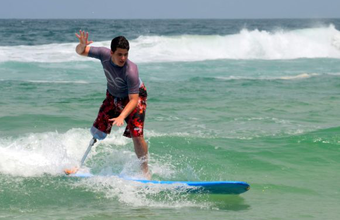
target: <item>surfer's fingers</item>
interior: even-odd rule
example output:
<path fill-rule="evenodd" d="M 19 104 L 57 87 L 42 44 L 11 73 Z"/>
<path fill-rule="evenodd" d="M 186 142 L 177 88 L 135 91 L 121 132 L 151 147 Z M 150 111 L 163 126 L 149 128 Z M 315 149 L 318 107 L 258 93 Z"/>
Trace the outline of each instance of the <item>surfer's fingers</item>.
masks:
<path fill-rule="evenodd" d="M 107 121 L 112 122 L 112 126 L 114 126 L 116 123 L 116 118 L 112 118 Z"/>
<path fill-rule="evenodd" d="M 114 125 L 116 125 L 118 127 L 122 126 L 122 123 L 118 122 L 119 121 L 115 121 L 111 124 Z"/>
<path fill-rule="evenodd" d="M 92 43 L 94 42 L 92 41 L 88 41 L 89 34 L 87 31 L 85 36 L 86 44 L 88 45 Z"/>
<path fill-rule="evenodd" d="M 92 41 L 88 41 L 88 32 L 85 33 L 85 31 L 80 30 L 78 35 L 77 33 L 75 34 L 78 39 L 79 39 L 80 43 L 88 45 L 94 42 Z"/>
<path fill-rule="evenodd" d="M 86 35 L 85 31 L 80 30 L 79 32 L 80 34 L 80 38 L 78 39 L 86 40 L 87 38 L 86 39 Z"/>
<path fill-rule="evenodd" d="M 83 33 L 80 29 L 79 31 L 79 35 L 78 33 L 75 33 L 76 37 L 80 40 L 84 37 Z"/>
<path fill-rule="evenodd" d="M 119 118 L 111 118 L 113 119 L 109 119 L 109 121 L 113 122 L 112 125 L 113 127 L 115 125 L 119 127 L 125 124 L 123 123 L 125 122 L 119 122 L 121 121 L 117 120 Z"/>

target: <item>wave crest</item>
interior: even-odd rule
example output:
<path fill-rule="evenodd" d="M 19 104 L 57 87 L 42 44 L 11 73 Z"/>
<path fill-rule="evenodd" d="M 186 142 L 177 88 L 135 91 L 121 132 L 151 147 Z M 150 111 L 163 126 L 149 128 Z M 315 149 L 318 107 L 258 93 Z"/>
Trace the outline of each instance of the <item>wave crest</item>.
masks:
<path fill-rule="evenodd" d="M 292 30 L 263 31 L 243 29 L 237 34 L 221 36 L 219 35 L 190 35 L 168 36 L 142 36 L 130 41 L 131 45 L 130 59 L 138 63 L 195 61 L 225 59 L 263 59 L 267 60 L 280 59 L 315 58 L 333 58 L 340 59 L 340 32 L 332 25 L 326 27 Z M 74 50 L 76 43 L 65 43 L 61 44 L 55 44 L 32 46 L 22 46 L 0 47 L 0 62 L 14 61 L 25 62 L 58 62 L 83 61 L 89 60 L 76 54 Z M 110 41 L 95 42 L 92 46 L 101 46 L 110 47 Z"/>

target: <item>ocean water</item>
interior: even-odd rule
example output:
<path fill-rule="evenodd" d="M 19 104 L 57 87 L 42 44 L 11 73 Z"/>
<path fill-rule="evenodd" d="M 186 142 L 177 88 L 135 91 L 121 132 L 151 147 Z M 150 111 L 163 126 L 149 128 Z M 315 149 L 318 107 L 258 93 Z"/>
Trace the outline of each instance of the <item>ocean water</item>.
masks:
<path fill-rule="evenodd" d="M 340 192 L 339 188 L 340 178 L 340 19 L 304 20 L 285 19 L 281 20 L 0 20 L 0 219 L 97 219 L 185 219 L 318 220 L 322 219 L 335 220 L 339 218 Z M 113 36 L 124 35 L 131 41 L 130 59 L 138 64 L 140 75 L 148 90 L 148 102 L 145 137 L 149 145 L 151 169 L 155 180 L 182 180 L 203 181 L 226 180 L 247 181 L 251 186 L 250 191 L 240 195 L 222 195 L 190 194 L 167 187 L 137 184 L 114 177 L 97 177 L 81 180 L 68 178 L 63 175 L 63 169 L 78 164 L 91 138 L 89 131 L 104 97 L 106 83 L 101 64 L 96 60 L 79 56 L 74 52 L 77 41 L 75 34 L 79 29 L 87 29 L 94 46 L 109 46 Z M 122 136 L 123 128 L 115 128 L 109 137 L 95 146 L 85 164 L 91 172 L 104 175 L 115 174 L 139 177 L 139 163 L 136 158 L 131 140 Z"/>

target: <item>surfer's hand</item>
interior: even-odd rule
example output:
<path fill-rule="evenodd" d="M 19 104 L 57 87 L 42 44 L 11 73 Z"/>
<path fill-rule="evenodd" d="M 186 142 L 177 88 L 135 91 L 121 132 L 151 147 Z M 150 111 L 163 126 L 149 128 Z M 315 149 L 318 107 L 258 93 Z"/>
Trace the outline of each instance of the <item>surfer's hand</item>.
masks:
<path fill-rule="evenodd" d="M 113 122 L 112 125 L 113 127 L 115 125 L 119 127 L 123 125 L 124 125 L 124 118 L 120 117 L 115 118 L 109 119 L 109 121 Z"/>
<path fill-rule="evenodd" d="M 84 47 L 94 42 L 92 41 L 88 41 L 88 36 L 89 36 L 88 32 L 87 32 L 80 30 L 78 35 L 77 33 L 75 34 L 76 36 L 79 40 L 79 44 L 83 45 Z"/>

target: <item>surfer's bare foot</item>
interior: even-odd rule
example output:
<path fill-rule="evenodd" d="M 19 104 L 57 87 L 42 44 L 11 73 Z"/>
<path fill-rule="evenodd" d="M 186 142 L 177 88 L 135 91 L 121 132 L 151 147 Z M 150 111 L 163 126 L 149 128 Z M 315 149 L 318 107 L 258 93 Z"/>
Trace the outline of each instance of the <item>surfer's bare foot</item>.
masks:
<path fill-rule="evenodd" d="M 70 169 L 65 169 L 64 171 L 66 175 L 74 174 L 74 173 L 78 172 L 79 168 L 77 167 Z"/>

